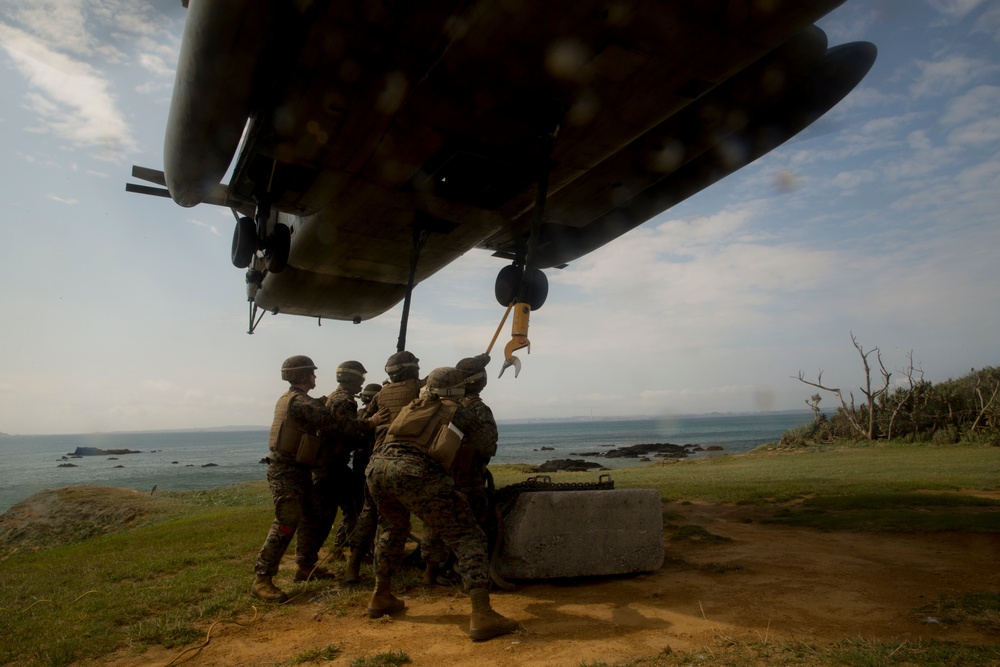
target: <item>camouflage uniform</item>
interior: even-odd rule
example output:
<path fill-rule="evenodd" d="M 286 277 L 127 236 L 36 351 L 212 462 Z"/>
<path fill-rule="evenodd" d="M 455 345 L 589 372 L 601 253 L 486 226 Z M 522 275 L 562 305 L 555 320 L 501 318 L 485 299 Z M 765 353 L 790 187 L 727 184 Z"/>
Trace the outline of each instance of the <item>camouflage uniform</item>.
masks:
<path fill-rule="evenodd" d="M 355 442 L 350 467 L 350 479 L 346 481 L 345 501 L 349 506 L 344 507 L 342 519 L 335 536 L 333 546 L 334 550 L 340 550 L 349 545 L 350 539 L 355 530 L 364 505 L 366 492 L 366 485 L 364 472 L 372 452 L 374 441 L 374 429 L 371 434 L 361 441 Z M 366 418 L 367 404 L 356 410 L 357 418 L 370 424 Z M 368 538 L 369 546 L 372 538 Z M 356 400 L 353 405 L 358 406 Z"/>
<path fill-rule="evenodd" d="M 489 502 L 486 491 L 486 467 L 497 450 L 498 434 L 496 423 L 491 410 L 482 400 L 478 394 L 467 394 L 458 399 L 464 409 L 470 412 L 481 425 L 482 430 L 481 437 L 472 442 L 463 442 L 450 471 L 457 491 L 463 495 L 468 503 L 479 526 L 485 531 L 488 518 Z M 427 526 L 421 544 L 421 556 L 428 562 L 443 563 L 449 558 L 449 551 L 438 532 Z"/>
<path fill-rule="evenodd" d="M 423 383 L 418 379 L 408 379 L 402 381 L 388 384 L 373 398 L 367 407 L 366 416 L 375 426 L 375 434 L 373 451 L 377 450 L 385 440 L 388 427 L 405 405 L 418 396 Z M 377 529 L 378 511 L 366 485 L 364 502 L 356 523 L 355 529 L 350 539 L 350 548 L 365 554 L 371 549 Z M 377 416 L 382 407 L 388 410 L 388 418 L 379 421 Z M 367 475 L 367 468 L 371 458 L 361 470 L 362 474 Z"/>
<path fill-rule="evenodd" d="M 389 440 L 374 452 L 368 468 L 368 487 L 378 507 L 379 524 L 376 548 L 376 577 L 389 578 L 401 567 L 405 543 L 410 530 L 410 512 L 416 514 L 426 526 L 436 531 L 456 556 L 458 569 L 468 589 L 487 587 L 489 579 L 486 536 L 477 524 L 467 501 L 457 492 L 451 475 L 413 443 Z M 474 414 L 459 405 L 450 422 L 464 433 L 463 445 L 485 450 L 491 446 L 489 432 Z"/>
<path fill-rule="evenodd" d="M 324 447 L 312 472 L 312 484 L 319 507 L 317 534 L 317 552 L 326 540 L 336 519 L 338 508 L 342 513 L 341 526 L 352 532 L 356 522 L 358 511 L 351 491 L 353 482 L 351 469 L 348 464 L 353 449 L 363 441 L 354 436 L 346 437 L 340 433 L 327 436 L 324 440 Z M 358 408 L 353 394 L 342 386 L 338 388 L 324 399 L 325 406 L 343 421 L 357 421 Z M 310 567 L 316 563 L 318 553 L 308 557 Z"/>
<path fill-rule="evenodd" d="M 318 505 L 313 489 L 310 466 L 296 462 L 294 454 L 277 450 L 271 442 L 267 478 L 274 502 L 275 517 L 255 563 L 254 572 L 259 575 L 274 576 L 278 571 L 280 562 L 293 537 L 297 533 L 297 562 L 300 568 L 310 568 L 315 562 L 301 562 L 307 555 L 318 551 Z M 320 401 L 311 397 L 300 388 L 292 387 L 279 401 L 279 407 L 289 393 L 288 417 L 300 430 L 338 432 L 346 435 L 361 435 L 356 420 L 346 420 L 334 414 Z M 276 408 L 274 431 L 280 417 Z"/>

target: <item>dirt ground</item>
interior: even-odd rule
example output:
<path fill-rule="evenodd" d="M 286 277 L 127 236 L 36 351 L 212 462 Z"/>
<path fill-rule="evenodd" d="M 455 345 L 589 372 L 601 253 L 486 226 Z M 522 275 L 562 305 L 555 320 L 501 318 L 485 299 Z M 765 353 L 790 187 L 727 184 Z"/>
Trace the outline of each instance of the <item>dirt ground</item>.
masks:
<path fill-rule="evenodd" d="M 518 633 L 475 644 L 463 634 L 468 622 L 468 599 L 452 588 L 415 586 L 404 593 L 407 611 L 391 619 L 370 620 L 364 614 L 365 596 L 358 594 L 349 614 L 337 617 L 324 602 L 309 601 L 316 594 L 300 596 L 289 603 L 290 611 L 276 612 L 261 604 L 259 616 L 249 625 L 219 624 L 212 629 L 209 643 L 197 651 L 155 648 L 138 657 L 121 655 L 106 663 L 120 667 L 172 664 L 250 666 L 279 664 L 313 649 L 336 645 L 340 655 L 325 665 L 349 665 L 352 660 L 389 651 L 404 651 L 416 666 L 446 667 L 472 665 L 573 666 L 598 662 L 617 663 L 666 651 L 690 651 L 714 645 L 722 638 L 749 641 L 793 640 L 819 644 L 840 639 L 909 642 L 936 640 L 998 644 L 1000 638 L 968 623 L 946 624 L 918 609 L 940 597 L 1000 590 L 1000 535 L 947 534 L 913 535 L 825 532 L 759 523 L 761 509 L 707 505 L 670 505 L 667 510 L 681 516 L 675 523 L 696 525 L 723 539 L 672 540 L 675 530 L 665 531 L 666 562 L 659 571 L 642 575 L 557 582 L 521 582 L 516 591 L 493 593 L 493 607 L 522 624 Z M 283 585 L 290 579 L 290 566 L 277 580 Z M 337 594 L 335 582 L 327 594 Z"/>

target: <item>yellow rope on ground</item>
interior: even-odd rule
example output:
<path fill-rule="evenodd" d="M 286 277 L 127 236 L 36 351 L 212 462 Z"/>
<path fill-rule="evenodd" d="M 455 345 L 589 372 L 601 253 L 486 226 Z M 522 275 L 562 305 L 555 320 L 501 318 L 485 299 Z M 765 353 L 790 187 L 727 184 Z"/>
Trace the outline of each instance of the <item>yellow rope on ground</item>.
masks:
<path fill-rule="evenodd" d="M 199 651 L 210 643 L 211 633 L 214 628 L 221 621 L 214 621 L 207 632 L 205 641 L 201 645 L 186 649 L 176 656 L 170 662 L 166 663 L 165 667 L 169 667 L 186 654 L 192 651 Z"/>
<path fill-rule="evenodd" d="M 53 600 L 45 599 L 37 600 L 27 607 L 19 612 L 17 613 L 22 613 L 27 611 L 36 605 L 40 603 L 45 602 L 52 604 L 54 604 Z"/>
<path fill-rule="evenodd" d="M 174 664 L 185 655 L 193 651 L 197 652 L 206 647 L 210 643 L 212 631 L 218 624 L 226 622 L 241 627 L 248 627 L 256 621 L 258 614 L 258 608 L 254 605 L 250 605 L 254 611 L 253 619 L 245 623 L 241 623 L 237 621 L 216 621 L 212 623 L 207 632 L 205 640 L 199 646 L 190 647 L 181 652 L 163 667 L 169 667 Z"/>
<path fill-rule="evenodd" d="M 76 602 L 85 596 L 94 593 L 98 593 L 99 591 L 95 589 L 94 589 L 87 591 L 76 598 L 69 603 L 67 604 L 72 604 Z"/>
<path fill-rule="evenodd" d="M 54 600 L 46 599 L 38 599 L 23 609 L 15 613 L 23 613 L 29 610 L 36 605 L 44 602 L 46 603 L 55 604 Z M 99 591 L 95 589 L 85 592 L 66 604 L 72 604 L 78 601 L 82 598 L 92 593 L 98 593 Z M 7 608 L 0 608 L 0 611 L 7 611 Z"/>

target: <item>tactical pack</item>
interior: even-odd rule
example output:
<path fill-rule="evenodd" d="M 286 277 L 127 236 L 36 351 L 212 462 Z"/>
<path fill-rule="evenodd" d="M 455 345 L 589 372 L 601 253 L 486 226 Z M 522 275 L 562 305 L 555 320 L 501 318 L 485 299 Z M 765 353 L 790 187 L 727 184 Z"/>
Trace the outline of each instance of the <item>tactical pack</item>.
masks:
<path fill-rule="evenodd" d="M 410 443 L 425 451 L 433 460 L 449 470 L 465 434 L 450 422 L 459 406 L 455 401 L 442 401 L 436 396 L 430 395 L 415 399 L 404 407 L 389 427 L 387 434 L 387 441 L 397 441 Z"/>

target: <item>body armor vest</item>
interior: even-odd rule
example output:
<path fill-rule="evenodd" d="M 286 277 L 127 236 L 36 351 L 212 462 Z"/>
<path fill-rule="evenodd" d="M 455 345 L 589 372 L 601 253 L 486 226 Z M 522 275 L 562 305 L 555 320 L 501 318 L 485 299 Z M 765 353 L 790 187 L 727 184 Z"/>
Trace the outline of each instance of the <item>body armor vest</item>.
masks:
<path fill-rule="evenodd" d="M 378 404 L 380 408 L 384 407 L 389 408 L 393 420 L 396 418 L 402 409 L 404 407 L 419 395 L 419 381 L 415 379 L 409 379 L 401 382 L 389 384 L 382 388 L 378 395 Z"/>
<path fill-rule="evenodd" d="M 275 412 L 269 436 L 269 450 L 289 455 L 293 458 L 297 456 L 302 437 L 309 434 L 304 428 L 290 417 L 290 409 L 292 401 L 300 392 L 293 390 L 289 390 L 279 398 L 275 408 Z"/>
<path fill-rule="evenodd" d="M 377 405 L 379 409 L 387 407 L 391 415 L 388 424 L 381 425 L 377 428 L 374 449 L 379 449 L 385 441 L 388 425 L 393 422 L 405 406 L 418 397 L 420 389 L 419 379 L 408 379 L 403 381 L 384 386 L 377 395 Z"/>

